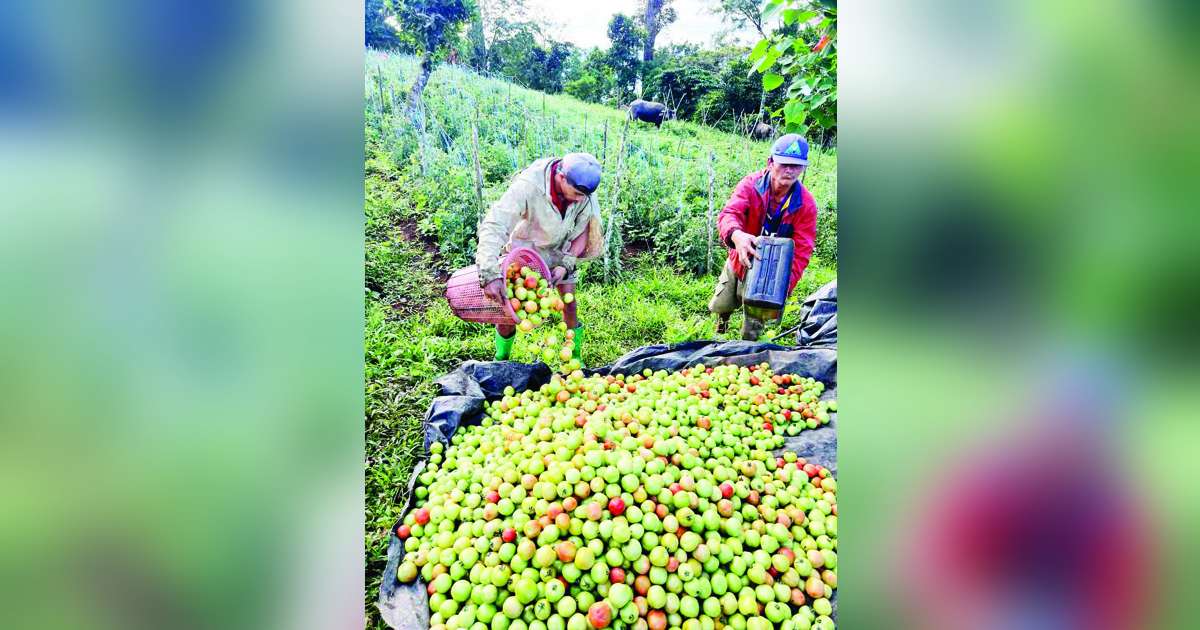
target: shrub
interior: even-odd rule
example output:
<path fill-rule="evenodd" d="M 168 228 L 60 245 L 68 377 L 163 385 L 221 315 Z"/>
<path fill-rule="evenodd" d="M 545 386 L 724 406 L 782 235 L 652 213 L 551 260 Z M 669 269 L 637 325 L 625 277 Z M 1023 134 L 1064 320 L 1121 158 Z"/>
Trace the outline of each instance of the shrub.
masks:
<path fill-rule="evenodd" d="M 831 204 L 827 207 L 822 209 L 818 214 L 816 244 L 814 254 L 827 264 L 836 264 L 837 260 L 837 211 L 836 204 Z"/>

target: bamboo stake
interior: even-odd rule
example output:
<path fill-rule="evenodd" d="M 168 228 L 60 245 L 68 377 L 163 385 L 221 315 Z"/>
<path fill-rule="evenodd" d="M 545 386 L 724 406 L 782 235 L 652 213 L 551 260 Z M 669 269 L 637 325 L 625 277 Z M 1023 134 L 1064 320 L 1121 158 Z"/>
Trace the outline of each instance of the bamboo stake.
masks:
<path fill-rule="evenodd" d="M 715 180 L 714 159 L 714 153 L 710 150 L 708 156 L 707 171 L 708 169 L 708 206 L 706 235 L 707 247 L 706 270 L 711 274 L 713 270 L 712 265 L 713 255 L 712 257 L 714 224 L 714 211 L 715 207 L 714 200 L 714 184 Z"/>
<path fill-rule="evenodd" d="M 479 213 L 480 218 L 484 215 L 483 184 L 483 179 L 480 162 L 477 124 L 479 116 L 479 110 L 477 105 L 474 111 L 474 116 L 471 123 L 472 143 L 472 155 L 475 173 L 475 188 Z"/>
<path fill-rule="evenodd" d="M 605 242 L 604 273 L 605 281 L 609 281 L 611 277 L 611 271 L 614 265 L 611 249 L 613 234 L 620 221 L 620 215 L 618 201 L 620 193 L 620 187 L 623 169 L 628 123 L 627 119 L 622 128 L 620 148 L 617 158 L 616 175 L 611 205 L 612 209 L 608 226 L 606 227 Z"/>
<path fill-rule="evenodd" d="M 604 122 L 603 138 L 602 143 L 602 152 L 601 161 L 602 167 L 606 164 L 607 150 L 608 126 L 607 118 Z"/>

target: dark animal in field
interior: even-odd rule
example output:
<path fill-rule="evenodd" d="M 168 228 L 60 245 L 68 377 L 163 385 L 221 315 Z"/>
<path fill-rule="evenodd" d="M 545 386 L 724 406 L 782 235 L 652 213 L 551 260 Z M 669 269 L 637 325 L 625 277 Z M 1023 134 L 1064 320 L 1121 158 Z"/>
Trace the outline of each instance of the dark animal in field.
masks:
<path fill-rule="evenodd" d="M 639 99 L 629 104 L 628 109 L 629 120 L 639 120 L 652 123 L 659 128 L 664 120 L 673 120 L 676 116 L 676 111 L 668 108 L 662 103 L 652 102 Z"/>
<path fill-rule="evenodd" d="M 772 137 L 775 131 L 772 126 L 764 122 L 758 122 L 753 128 L 751 132 L 751 137 L 758 140 L 766 139 Z"/>

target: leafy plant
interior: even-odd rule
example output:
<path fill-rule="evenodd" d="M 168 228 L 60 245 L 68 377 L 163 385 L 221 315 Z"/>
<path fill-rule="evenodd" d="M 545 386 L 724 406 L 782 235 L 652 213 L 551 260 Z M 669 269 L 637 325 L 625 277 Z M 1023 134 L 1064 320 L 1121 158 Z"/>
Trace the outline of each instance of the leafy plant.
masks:
<path fill-rule="evenodd" d="M 786 130 L 813 136 L 827 146 L 836 139 L 837 65 L 837 17 L 836 2 L 832 0 L 769 0 L 761 13 L 764 24 L 779 18 L 783 25 L 759 41 L 749 54 L 753 70 L 762 75 L 762 88 L 769 92 L 786 85 L 786 101 L 774 114 L 783 117 Z"/>
<path fill-rule="evenodd" d="M 823 264 L 837 264 L 837 209 L 834 203 L 819 212 L 818 216 L 816 242 L 814 254 Z"/>

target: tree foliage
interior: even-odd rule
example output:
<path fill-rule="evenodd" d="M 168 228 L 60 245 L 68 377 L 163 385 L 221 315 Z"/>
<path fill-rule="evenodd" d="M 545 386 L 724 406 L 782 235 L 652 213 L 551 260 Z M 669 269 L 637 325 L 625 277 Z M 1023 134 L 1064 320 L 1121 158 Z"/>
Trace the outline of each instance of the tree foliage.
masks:
<path fill-rule="evenodd" d="M 655 50 L 647 24 L 650 13 L 659 32 L 675 18 L 669 1 L 642 0 L 639 15 L 613 14 L 607 25 L 610 48 L 583 50 L 550 36 L 553 31 L 526 10 L 524 0 L 406 0 L 371 0 L 380 3 L 395 1 L 405 30 L 401 45 L 421 54 L 429 50 L 439 57 L 453 48 L 451 59 L 488 74 L 501 76 L 520 85 L 549 93 L 566 92 L 581 100 L 619 107 L 635 97 L 637 80 L 641 80 L 641 97 L 672 105 L 680 119 L 711 125 L 727 131 L 746 132 L 765 110 L 774 126 L 810 133 L 815 141 L 829 143 L 836 134 L 836 92 L 835 11 L 822 8 L 819 16 L 806 17 L 789 4 L 810 6 L 812 0 L 770 0 L 762 12 L 753 0 L 723 0 L 720 11 L 729 23 L 761 24 L 769 34 L 754 50 L 733 43 L 716 46 L 674 45 Z M 812 51 L 827 33 L 831 39 L 818 52 Z M 794 103 L 798 98 L 808 105 L 799 116 Z M 653 55 L 646 61 L 647 46 Z"/>
<path fill-rule="evenodd" d="M 568 80 L 565 89 L 569 94 L 584 101 L 613 104 L 615 103 L 616 76 L 608 61 L 607 53 L 593 48 L 587 55 L 577 59 L 572 63 L 567 72 Z"/>
<path fill-rule="evenodd" d="M 678 117 L 719 127 L 729 132 L 746 126 L 745 120 L 757 118 L 762 94 L 761 83 L 752 73 L 746 49 L 730 46 L 712 50 L 702 50 L 690 45 L 676 45 L 661 50 L 655 62 L 646 73 L 644 89 L 649 98 L 674 104 Z M 782 106 L 781 94 L 767 103 L 768 108 Z"/>
<path fill-rule="evenodd" d="M 478 9 L 472 19 L 472 29 L 478 28 L 482 65 L 483 71 L 491 70 L 490 62 L 494 60 L 493 49 L 498 43 L 515 35 L 526 26 L 536 30 L 539 25 L 531 20 L 523 0 L 477 0 Z"/>
<path fill-rule="evenodd" d="M 640 75 L 644 42 L 646 37 L 645 31 L 637 20 L 619 12 L 610 19 L 607 32 L 611 44 L 607 54 L 609 64 L 615 76 L 618 100 L 623 103 L 633 97 L 635 84 Z"/>
<path fill-rule="evenodd" d="M 464 24 L 476 9 L 471 0 L 394 0 L 396 4 L 395 10 L 403 38 L 409 41 L 418 55 L 435 54 L 445 46 L 454 44 L 459 36 L 459 27 Z"/>
<path fill-rule="evenodd" d="M 787 130 L 805 134 L 827 145 L 836 140 L 837 64 L 837 13 L 835 0 L 768 0 L 762 14 L 764 24 L 779 19 L 781 26 L 759 41 L 749 55 L 754 71 L 761 74 L 763 88 L 769 92 L 786 85 L 784 104 L 774 114 L 783 117 Z"/>
<path fill-rule="evenodd" d="M 379 49 L 401 49 L 401 41 L 395 28 L 385 22 L 388 17 L 394 15 L 390 0 L 365 0 L 365 42 L 366 46 Z"/>
<path fill-rule="evenodd" d="M 752 27 L 757 31 L 760 36 L 765 38 L 767 34 L 764 28 L 762 13 L 762 7 L 763 3 L 759 0 L 721 0 L 715 12 L 722 17 L 724 21 L 737 29 Z"/>
<path fill-rule="evenodd" d="M 471 0 L 400 0 L 395 9 L 402 36 L 422 58 L 421 69 L 413 84 L 408 101 L 409 109 L 415 111 L 417 102 L 433 68 L 433 56 L 446 49 L 453 48 L 458 41 L 460 28 L 477 10 Z"/>

